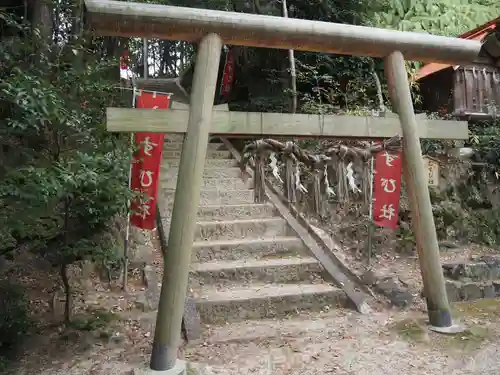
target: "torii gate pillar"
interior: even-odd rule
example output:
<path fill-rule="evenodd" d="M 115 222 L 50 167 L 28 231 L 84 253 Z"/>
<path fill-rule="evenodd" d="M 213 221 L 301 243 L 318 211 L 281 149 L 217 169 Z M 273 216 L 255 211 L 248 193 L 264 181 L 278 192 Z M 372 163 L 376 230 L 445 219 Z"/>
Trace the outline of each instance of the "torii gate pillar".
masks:
<path fill-rule="evenodd" d="M 162 284 L 150 365 L 151 370 L 163 371 L 175 368 L 177 359 L 184 305 L 187 289 L 192 246 L 198 206 L 209 137 L 222 43 L 221 38 L 216 34 L 209 34 L 201 39 L 197 53 L 192 90 L 190 101 L 189 119 L 181 154 L 178 176 L 169 235 L 168 249 L 165 254 L 163 279 Z"/>
<path fill-rule="evenodd" d="M 424 293 L 427 300 L 428 315 L 431 328 L 437 331 L 448 331 L 459 330 L 459 327 L 453 325 L 450 307 L 447 297 L 444 278 L 439 255 L 439 248 L 428 187 L 425 175 L 425 171 L 417 125 L 417 121 L 413 106 L 404 57 L 401 52 L 395 51 L 385 58 L 385 72 L 388 83 L 390 97 L 394 111 L 399 115 L 403 136 L 403 168 L 412 216 L 412 226 L 416 239 L 418 255 L 424 287 Z"/>

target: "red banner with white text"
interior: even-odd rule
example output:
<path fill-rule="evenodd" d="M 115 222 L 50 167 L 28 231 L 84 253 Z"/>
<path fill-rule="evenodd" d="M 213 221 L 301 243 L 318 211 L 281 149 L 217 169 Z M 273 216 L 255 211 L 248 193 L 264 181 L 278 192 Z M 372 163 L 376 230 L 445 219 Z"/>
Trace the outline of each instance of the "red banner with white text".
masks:
<path fill-rule="evenodd" d="M 226 57 L 221 85 L 220 93 L 223 98 L 228 99 L 233 83 L 234 79 L 235 61 L 233 52 L 233 48 L 229 48 Z"/>
<path fill-rule="evenodd" d="M 129 52 L 126 50 L 125 50 L 120 57 L 120 70 L 125 70 L 129 68 Z"/>
<path fill-rule="evenodd" d="M 397 229 L 401 188 L 402 170 L 402 152 L 392 152 L 384 150 L 376 154 L 374 162 L 373 193 L 373 221 L 377 226 Z"/>
<path fill-rule="evenodd" d="M 136 133 L 134 141 L 136 150 L 133 161 L 131 173 L 131 188 L 141 195 L 131 203 L 131 224 L 142 229 L 153 230 L 156 228 L 156 206 L 158 191 L 160 169 L 164 139 L 164 133 Z M 147 108 L 165 110 L 169 108 L 169 95 L 141 91 L 136 99 L 136 108 Z"/>
<path fill-rule="evenodd" d="M 129 79 L 130 77 L 130 71 L 129 66 L 130 62 L 129 53 L 126 49 L 120 57 L 120 78 L 123 79 Z"/>

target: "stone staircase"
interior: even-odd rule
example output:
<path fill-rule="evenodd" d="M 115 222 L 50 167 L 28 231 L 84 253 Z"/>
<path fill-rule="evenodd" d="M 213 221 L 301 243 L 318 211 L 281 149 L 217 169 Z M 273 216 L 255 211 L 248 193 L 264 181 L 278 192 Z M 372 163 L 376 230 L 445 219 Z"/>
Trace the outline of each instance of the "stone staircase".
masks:
<path fill-rule="evenodd" d="M 255 204 L 250 182 L 246 184 L 240 177 L 240 172 L 236 161 L 222 143 L 209 143 L 195 234 L 189 285 L 189 294 L 195 301 L 202 322 L 208 324 L 221 324 L 249 319 L 274 318 L 281 317 L 307 310 L 315 311 L 345 304 L 347 300 L 344 292 L 339 288 L 325 281 L 320 263 L 308 253 L 303 243 L 271 204 Z M 162 211 L 165 229 L 168 233 L 169 219 L 174 198 L 182 139 L 177 136 L 168 136 L 165 142 L 161 176 Z"/>

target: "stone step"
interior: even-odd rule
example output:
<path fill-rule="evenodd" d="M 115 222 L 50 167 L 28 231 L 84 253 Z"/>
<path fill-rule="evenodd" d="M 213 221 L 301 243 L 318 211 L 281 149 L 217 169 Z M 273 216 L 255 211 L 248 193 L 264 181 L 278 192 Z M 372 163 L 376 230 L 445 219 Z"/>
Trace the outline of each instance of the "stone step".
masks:
<path fill-rule="evenodd" d="M 164 141 L 167 142 L 183 142 L 184 140 L 185 134 L 165 134 Z"/>
<path fill-rule="evenodd" d="M 209 150 L 211 149 L 207 150 L 207 158 L 218 159 L 231 159 L 232 157 L 230 151 L 224 150 Z M 181 151 L 180 149 L 178 150 L 164 150 L 163 153 L 163 158 L 166 159 L 180 159 L 181 155 Z"/>
<path fill-rule="evenodd" d="M 252 218 L 255 219 L 273 217 L 277 215 L 276 210 L 272 204 L 255 204 L 250 204 L 216 205 L 212 204 L 204 206 L 200 206 L 198 210 L 198 217 L 202 220 L 206 221 L 211 220 L 225 220 L 248 219 Z"/>
<path fill-rule="evenodd" d="M 203 342 L 210 346 L 217 345 L 219 350 L 222 346 L 231 347 L 235 344 L 239 346 L 259 342 L 279 341 L 281 345 L 283 337 L 302 337 L 305 335 L 311 336 L 312 332 L 323 335 L 327 332 L 338 334 L 338 327 L 344 325 L 346 316 L 352 315 L 352 311 L 348 311 L 342 312 L 337 309 L 333 309 L 328 312 L 305 312 L 299 315 L 287 317 L 283 319 L 268 319 L 243 321 L 225 325 L 217 326 L 211 326 L 210 329 L 205 331 L 203 337 Z M 151 314 L 142 319 L 150 324 L 155 321 L 156 315 Z M 148 326 L 149 331 L 154 331 Z"/>
<path fill-rule="evenodd" d="M 165 141 L 174 142 L 183 142 L 184 140 L 185 134 L 183 133 L 165 133 Z M 212 141 L 221 140 L 217 137 L 210 137 L 209 139 L 209 143 Z"/>
<path fill-rule="evenodd" d="M 322 268 L 317 260 L 311 257 L 291 257 L 287 258 L 261 259 L 248 259 L 228 261 L 215 260 L 210 262 L 194 263 L 191 266 L 190 283 L 190 288 L 198 288 L 203 285 L 216 284 L 219 286 L 232 284 L 236 281 L 242 284 L 251 284 L 256 282 L 277 283 L 281 283 L 285 284 L 306 281 L 312 283 L 317 282 L 322 280 L 320 275 Z"/>
<path fill-rule="evenodd" d="M 487 281 L 500 279 L 500 256 L 485 255 L 469 261 L 463 262 L 446 263 L 442 265 L 444 276 L 455 280 Z"/>
<path fill-rule="evenodd" d="M 199 205 L 203 206 L 211 204 L 223 205 L 228 204 L 251 204 L 254 200 L 254 191 L 249 189 L 243 190 L 214 190 L 202 190 L 200 193 L 200 200 Z M 171 189 L 161 189 L 161 199 L 163 199 L 165 205 L 169 205 L 172 206 L 175 199 L 175 190 Z"/>
<path fill-rule="evenodd" d="M 252 185 L 251 181 L 244 182 L 241 178 L 225 178 L 221 179 L 213 178 L 203 178 L 201 188 L 209 190 L 211 189 L 240 190 L 249 189 Z M 167 177 L 161 178 L 161 185 L 163 189 L 176 189 L 177 181 L 177 176 L 170 178 Z"/>
<path fill-rule="evenodd" d="M 166 142 L 165 141 L 163 150 L 176 150 L 180 151 L 182 148 L 183 142 Z M 225 150 L 225 147 L 223 143 L 208 143 L 208 150 Z"/>
<path fill-rule="evenodd" d="M 209 241 L 229 239 L 260 238 L 282 236 L 286 236 L 290 234 L 291 230 L 284 219 L 280 218 L 266 218 L 262 219 L 245 219 L 222 221 L 202 221 L 197 223 L 195 234 L 195 241 Z"/>
<path fill-rule="evenodd" d="M 345 306 L 347 302 L 345 293 L 340 289 L 329 284 L 255 284 L 247 286 L 236 285 L 226 286 L 219 288 L 212 286 L 203 287 L 193 293 L 202 322 L 209 324 L 222 324 L 250 319 L 277 318 L 284 317 L 298 313 L 302 310 L 316 311 L 335 306 Z"/>
<path fill-rule="evenodd" d="M 241 178 L 241 172 L 240 168 L 236 167 L 222 168 L 216 168 L 209 166 L 205 166 L 203 174 L 203 178 L 215 178 L 219 179 L 236 178 Z M 170 179 L 174 177 L 176 178 L 178 173 L 178 168 L 174 167 L 169 167 L 162 165 L 160 177 L 161 181 Z"/>
<path fill-rule="evenodd" d="M 477 282 L 469 281 L 445 280 L 445 285 L 449 302 L 470 301 L 481 299 L 500 298 L 500 280 L 493 280 Z"/>
<path fill-rule="evenodd" d="M 227 168 L 236 167 L 239 165 L 235 159 L 223 159 L 207 158 L 205 161 L 205 166 L 211 168 Z M 174 168 L 178 168 L 180 163 L 180 159 L 163 159 L 162 166 L 167 167 Z"/>
<path fill-rule="evenodd" d="M 269 204 L 238 204 L 234 205 L 213 205 L 199 206 L 197 214 L 198 221 L 222 221 L 242 219 L 248 219 L 269 218 L 276 217 L 277 213 L 273 206 Z M 160 201 L 160 207 L 164 221 L 168 221 L 170 217 L 173 207 L 171 203 L 167 205 L 162 201 Z"/>
<path fill-rule="evenodd" d="M 257 259 L 274 258 L 286 256 L 296 256 L 306 252 L 302 241 L 297 237 L 274 237 L 276 238 L 254 239 L 241 239 L 229 240 L 207 241 L 196 242 L 193 244 L 192 257 L 192 262 L 207 262 L 217 260 L 226 261 L 250 259 Z"/>

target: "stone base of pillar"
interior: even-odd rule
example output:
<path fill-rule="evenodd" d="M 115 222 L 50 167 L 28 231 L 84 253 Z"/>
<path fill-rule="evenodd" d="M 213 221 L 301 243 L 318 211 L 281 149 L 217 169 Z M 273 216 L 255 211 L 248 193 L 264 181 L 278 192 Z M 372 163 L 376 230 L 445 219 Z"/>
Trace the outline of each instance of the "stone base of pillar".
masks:
<path fill-rule="evenodd" d="M 448 327 L 438 327 L 430 325 L 428 330 L 438 333 L 452 335 L 462 333 L 466 331 L 466 327 L 460 324 L 452 323 L 452 325 Z"/>
<path fill-rule="evenodd" d="M 142 368 L 138 369 L 134 369 L 132 374 L 135 375 L 187 375 L 187 369 L 186 362 L 182 360 L 177 360 L 175 366 L 169 370 L 159 371 L 148 369 L 144 369 Z"/>

